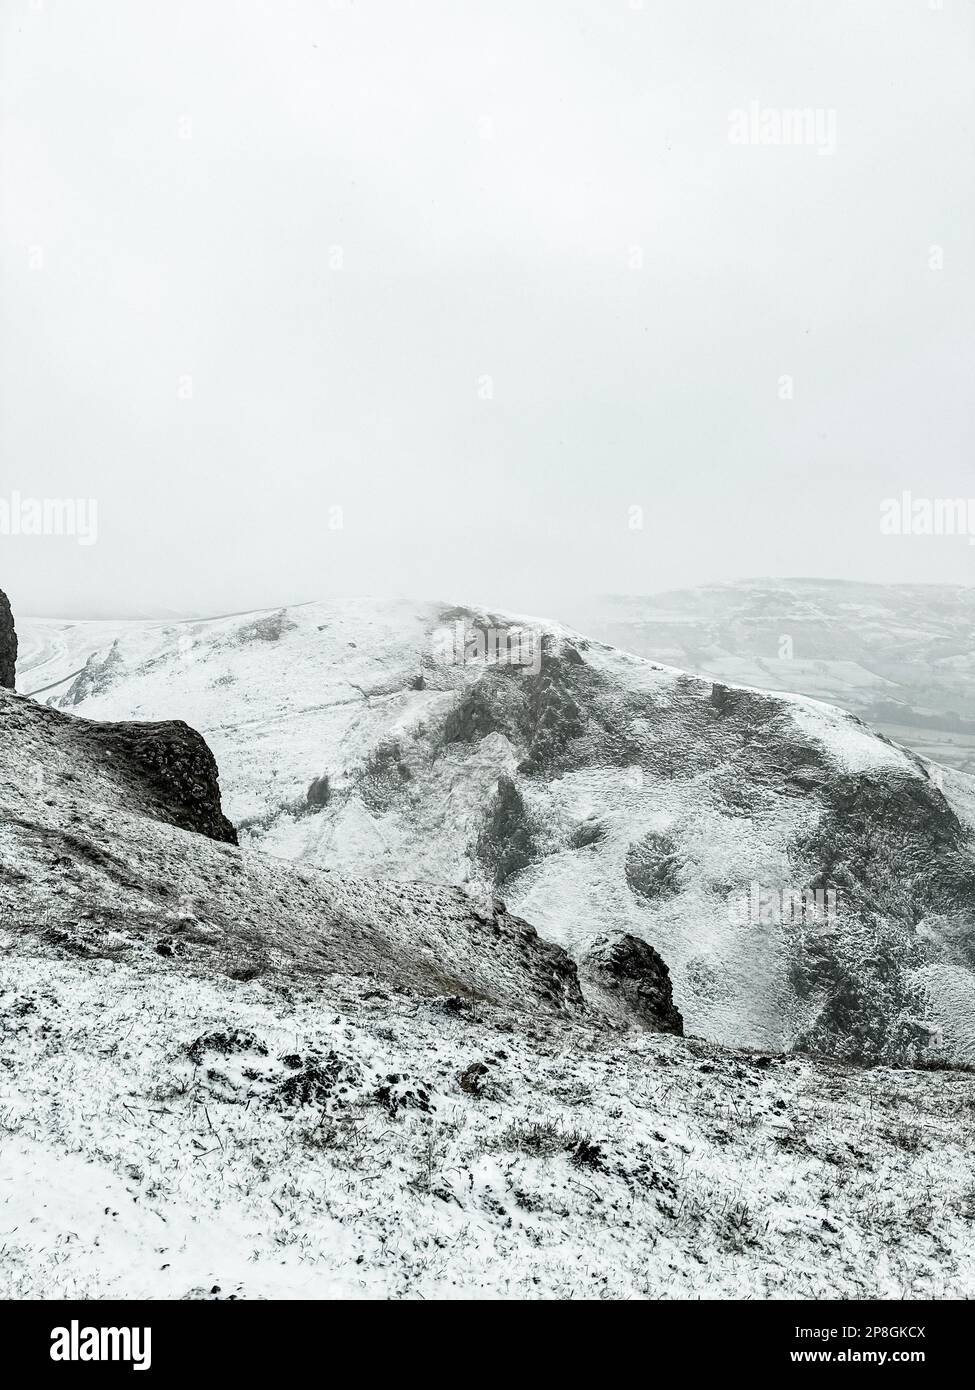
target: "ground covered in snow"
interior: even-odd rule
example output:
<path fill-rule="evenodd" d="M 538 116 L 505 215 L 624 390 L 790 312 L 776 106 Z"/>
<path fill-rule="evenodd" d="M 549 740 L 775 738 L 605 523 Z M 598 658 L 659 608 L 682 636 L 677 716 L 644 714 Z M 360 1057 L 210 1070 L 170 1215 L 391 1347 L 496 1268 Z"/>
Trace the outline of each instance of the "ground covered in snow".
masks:
<path fill-rule="evenodd" d="M 975 1063 L 975 820 L 971 778 L 930 765 L 841 711 L 800 696 L 776 696 L 692 676 L 588 639 L 556 624 L 434 604 L 342 601 L 183 623 L 21 622 L 20 690 L 62 683 L 40 697 L 91 719 L 181 718 L 203 733 L 219 762 L 223 804 L 245 847 L 360 879 L 427 880 L 501 895 L 510 908 L 580 960 L 600 934 L 625 932 L 651 943 L 670 967 L 678 1005 L 690 1030 L 721 1042 L 781 1049 L 810 1043 L 839 1057 L 908 1060 L 922 1052 Z M 523 667 L 444 658 L 443 639 L 457 631 L 530 632 L 537 642 L 536 661 Z M 784 902 L 814 889 L 834 891 L 838 910 L 827 924 L 753 910 L 757 891 Z"/>
<path fill-rule="evenodd" d="M 975 1077 L 964 1073 L 862 1070 L 539 1016 L 392 989 L 353 976 L 306 988 L 196 977 L 165 960 L 68 959 L 0 929 L 0 1297 L 12 1298 L 119 1297 L 182 1298 L 376 1297 L 625 1298 L 957 1298 L 975 1295 Z"/>
<path fill-rule="evenodd" d="M 187 689 L 232 688 L 222 664 L 243 651 L 259 713 L 230 778 L 256 795 L 261 758 L 296 779 L 304 744 L 331 727 L 334 789 L 277 805 L 241 849 L 221 811 L 214 766 L 201 739 L 185 726 L 114 727 L 0 690 L 0 1297 L 946 1298 L 975 1295 L 975 1075 L 963 1070 L 856 1067 L 823 1056 L 763 1053 L 655 1032 L 643 1004 L 677 1028 L 663 966 L 639 939 L 664 938 L 688 999 L 716 998 L 729 1025 L 790 1016 L 783 978 L 816 1004 L 826 1045 L 862 1038 L 880 1054 L 914 1025 L 916 977 L 962 1042 L 971 1030 L 971 971 L 964 964 L 972 790 L 959 782 L 952 805 L 917 762 L 823 707 L 700 682 L 557 632 L 537 672 L 445 671 L 436 689 L 414 665 L 422 621 L 398 650 L 386 615 L 362 668 L 377 677 L 376 651 L 399 665 L 347 699 L 341 674 L 318 661 L 331 692 L 305 722 L 288 704 L 319 613 L 236 619 L 187 664 Z M 799 846 L 806 866 L 846 871 L 851 910 L 837 945 L 788 960 L 789 937 L 699 913 L 719 899 L 700 885 Z M 350 815 L 389 834 L 387 849 L 462 856 L 480 875 L 449 885 L 359 877 L 261 852 L 288 823 L 336 846 Z M 617 925 L 607 956 L 642 963 L 637 976 L 593 975 L 593 957 L 580 953 L 581 968 L 494 896 L 502 880 L 527 902 L 545 873 L 551 892 L 537 901 L 571 944 L 580 922 Z M 169 654 L 143 649 L 135 676 L 163 707 L 130 713 L 183 714 Z M 126 688 L 115 647 L 86 669 L 75 712 Z M 751 990 L 720 994 L 714 973 L 687 970 L 686 937 L 693 929 Z M 225 727 L 241 731 L 239 705 Z"/>

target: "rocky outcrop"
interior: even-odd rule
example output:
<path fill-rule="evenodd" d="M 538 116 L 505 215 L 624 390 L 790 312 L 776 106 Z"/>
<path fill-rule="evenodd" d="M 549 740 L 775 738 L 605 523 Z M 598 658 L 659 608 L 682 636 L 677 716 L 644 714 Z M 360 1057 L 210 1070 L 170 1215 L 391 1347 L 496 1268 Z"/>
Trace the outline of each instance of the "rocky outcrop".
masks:
<path fill-rule="evenodd" d="M 237 844 L 236 829 L 222 812 L 217 765 L 203 737 L 181 721 L 149 723 L 102 723 L 69 716 L 52 708 L 12 694 L 0 693 L 0 768 L 11 783 L 9 797 L 29 798 L 31 790 L 53 797 L 63 785 L 80 792 L 96 804 L 145 817 L 225 843 Z"/>
<path fill-rule="evenodd" d="M 506 880 L 529 864 L 534 856 L 535 850 L 528 814 L 519 788 L 509 776 L 503 775 L 499 778 L 496 794 L 488 810 L 484 825 L 477 841 L 477 854 L 496 887 L 502 886 Z"/>
<path fill-rule="evenodd" d="M 936 962 L 971 968 L 975 938 L 975 865 L 972 858 L 973 831 L 964 825 L 941 791 L 923 778 L 885 771 L 836 776 L 821 794 L 822 815 L 811 833 L 796 840 L 796 861 L 810 866 L 809 890 L 832 890 L 838 903 L 841 931 L 828 918 L 803 924 L 802 939 L 790 971 L 791 982 L 806 1007 L 806 1022 L 796 1042 L 801 1049 L 860 1063 L 912 1062 L 937 1056 L 938 1026 L 927 1018 L 929 1003 L 923 967 Z"/>
<path fill-rule="evenodd" d="M 649 832 L 641 839 L 628 848 L 625 864 L 625 876 L 630 889 L 648 902 L 673 896 L 680 891 L 682 863 L 675 844 L 669 837 L 658 832 Z"/>
<path fill-rule="evenodd" d="M 0 687 L 15 689 L 15 672 L 17 653 L 17 638 L 12 614 L 9 602 L 5 594 L 0 590 Z"/>
<path fill-rule="evenodd" d="M 673 991 L 668 967 L 656 950 L 646 942 L 629 934 L 614 937 L 601 936 L 594 941 L 582 964 L 580 972 L 587 997 L 611 1015 L 649 1031 L 684 1035 L 683 1018 L 673 1001 Z"/>
<path fill-rule="evenodd" d="M 151 723 L 97 723 L 85 721 L 85 735 L 102 756 L 110 758 L 143 787 L 147 812 L 162 821 L 224 843 L 237 844 L 237 832 L 222 811 L 217 764 L 203 737 L 182 721 Z"/>
<path fill-rule="evenodd" d="M 267 642 L 277 642 L 288 632 L 294 630 L 296 625 L 284 608 L 273 613 L 261 617 L 239 628 L 230 640 L 237 645 L 260 641 Z"/>
<path fill-rule="evenodd" d="M 102 658 L 96 653 L 90 654 L 84 667 L 61 698 L 51 701 L 62 707 L 68 707 L 76 705 L 88 698 L 105 694 L 117 680 L 125 675 L 125 666 L 120 653 L 118 640 L 116 640 L 106 655 Z"/>

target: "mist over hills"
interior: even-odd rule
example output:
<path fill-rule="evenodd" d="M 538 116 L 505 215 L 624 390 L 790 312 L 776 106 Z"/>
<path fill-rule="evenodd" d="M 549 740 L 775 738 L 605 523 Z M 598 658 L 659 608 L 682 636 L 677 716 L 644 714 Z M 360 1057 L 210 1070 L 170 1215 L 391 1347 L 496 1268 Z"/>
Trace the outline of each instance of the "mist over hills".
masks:
<path fill-rule="evenodd" d="M 900 743 L 942 763 L 975 772 L 975 588 L 932 584 L 877 584 L 822 579 L 753 579 L 643 596 L 629 595 L 566 601 L 561 610 L 566 618 L 596 637 L 634 652 L 730 681 L 804 694 L 847 708 Z"/>

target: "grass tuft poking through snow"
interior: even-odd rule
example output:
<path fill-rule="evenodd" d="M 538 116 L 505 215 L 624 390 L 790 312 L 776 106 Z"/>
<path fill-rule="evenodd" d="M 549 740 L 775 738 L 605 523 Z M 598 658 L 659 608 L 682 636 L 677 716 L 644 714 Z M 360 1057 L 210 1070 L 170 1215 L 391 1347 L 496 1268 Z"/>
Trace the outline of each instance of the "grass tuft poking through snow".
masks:
<path fill-rule="evenodd" d="M 575 1297 L 945 1298 L 975 1294 L 975 1184 L 970 1157 L 975 1139 L 975 1077 L 962 1072 L 860 1070 L 806 1059 L 770 1057 L 662 1035 L 621 1033 L 591 1023 L 511 1014 L 484 1003 L 473 1009 L 340 976 L 300 998 L 283 987 L 177 975 L 164 963 L 29 955 L 5 932 L 0 1001 L 0 1295 L 6 1298 Z"/>

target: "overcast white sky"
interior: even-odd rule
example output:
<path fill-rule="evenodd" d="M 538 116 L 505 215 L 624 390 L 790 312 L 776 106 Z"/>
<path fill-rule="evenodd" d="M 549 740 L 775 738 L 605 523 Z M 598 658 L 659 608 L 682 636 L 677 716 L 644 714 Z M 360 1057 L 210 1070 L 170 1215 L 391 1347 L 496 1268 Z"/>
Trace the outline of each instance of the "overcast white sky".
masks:
<path fill-rule="evenodd" d="M 905 488 L 928 497 L 973 496 L 975 7 L 965 0 L 731 0 L 165 0 L 6 0 L 2 5 L 2 333 L 0 343 L 0 497 L 96 498 L 98 539 L 0 535 L 0 582 L 19 612 L 222 611 L 344 593 L 402 593 L 554 611 L 559 593 L 636 592 L 755 574 L 975 582 L 975 549 L 963 538 L 881 536 L 880 500 Z M 729 113 L 752 104 L 835 113 L 835 147 L 731 143 Z"/>

